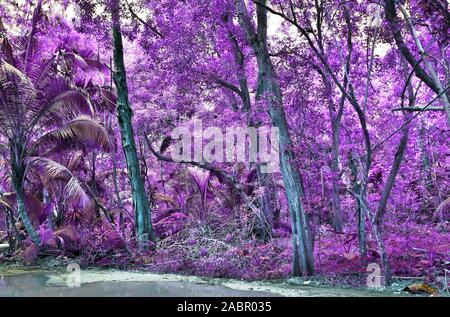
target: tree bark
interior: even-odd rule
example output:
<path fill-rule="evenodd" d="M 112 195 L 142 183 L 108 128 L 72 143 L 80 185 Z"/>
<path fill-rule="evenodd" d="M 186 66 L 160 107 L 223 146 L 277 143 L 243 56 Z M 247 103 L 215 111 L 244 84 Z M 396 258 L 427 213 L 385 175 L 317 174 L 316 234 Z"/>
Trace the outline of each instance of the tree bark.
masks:
<path fill-rule="evenodd" d="M 339 148 L 340 144 L 339 135 L 339 129 L 340 119 L 339 122 L 332 118 L 332 158 L 330 166 L 331 171 L 332 175 L 332 217 L 331 221 L 333 227 L 336 232 L 343 232 L 343 223 L 342 214 L 340 206 L 339 181 Z"/>
<path fill-rule="evenodd" d="M 150 215 L 150 207 L 145 193 L 144 186 L 139 167 L 139 163 L 137 155 L 132 124 L 132 111 L 129 104 L 128 91 L 123 54 L 123 50 L 122 37 L 120 27 L 120 10 L 118 0 L 112 0 L 112 20 L 114 51 L 114 80 L 117 91 L 117 113 L 121 136 L 123 149 L 127 166 L 128 176 L 131 185 L 136 235 L 139 247 L 142 248 L 149 239 L 155 241 Z"/>
<path fill-rule="evenodd" d="M 421 158 L 424 187 L 427 191 L 431 191 L 433 188 L 431 171 L 430 166 L 430 159 L 428 151 L 426 147 L 426 133 L 425 129 L 424 122 L 425 121 L 421 120 L 419 130 L 419 137 L 418 142 Z"/>
<path fill-rule="evenodd" d="M 273 187 L 273 182 L 270 174 L 265 174 L 261 172 L 261 164 L 257 163 L 256 165 L 259 187 L 263 189 L 263 191 L 260 200 L 260 209 L 262 209 L 259 226 L 258 230 L 260 238 L 265 241 L 269 241 L 272 237 L 273 219 L 273 214 L 274 206 L 273 195 L 275 191 Z"/>
<path fill-rule="evenodd" d="M 390 269 L 387 257 L 387 253 L 385 248 L 384 241 L 383 241 L 380 228 L 377 226 L 375 217 L 372 216 L 371 213 L 368 213 L 370 222 L 372 229 L 373 234 L 374 234 L 377 245 L 378 250 L 379 252 L 382 272 L 382 276 L 384 276 L 384 284 L 386 285 L 390 285 L 391 283 L 391 276 Z"/>
<path fill-rule="evenodd" d="M 356 209 L 357 229 L 358 242 L 359 252 L 362 258 L 366 261 L 367 255 L 366 233 L 365 228 L 365 212 L 366 210 L 362 208 L 361 197 L 361 187 L 358 181 L 358 170 L 356 162 L 352 152 L 350 150 L 348 157 L 352 180 L 352 196 L 354 197 Z"/>
<path fill-rule="evenodd" d="M 409 133 L 409 125 L 406 125 L 403 129 L 401 139 L 399 143 L 395 154 L 394 161 L 391 167 L 388 177 L 384 186 L 382 192 L 381 198 L 378 205 L 376 223 L 379 228 L 382 223 L 383 217 L 386 211 L 387 202 L 395 182 L 396 177 L 400 168 L 401 163 L 404 157 L 404 155 L 407 145 Z"/>
<path fill-rule="evenodd" d="M 410 125 L 406 124 L 402 129 L 402 136 L 398 145 L 388 177 L 383 187 L 381 198 L 378 204 L 377 210 L 375 214 L 370 216 L 370 220 L 372 227 L 380 253 L 381 261 L 386 284 L 390 286 L 391 280 L 391 275 L 387 258 L 387 255 L 381 234 L 382 230 L 383 218 L 386 211 L 387 203 L 402 161 L 403 161 L 404 156 L 407 145 L 409 135 Z M 412 86 L 407 77 L 405 87 L 408 91 L 409 107 L 413 107 L 415 102 L 415 97 Z M 412 115 L 404 112 L 404 121 L 409 122 L 411 116 Z M 402 95 L 402 107 L 403 105 L 404 95 Z"/>
<path fill-rule="evenodd" d="M 262 211 L 258 213 L 257 236 L 265 241 L 269 241 L 272 237 L 273 219 L 276 202 L 276 190 L 273 185 L 273 179 L 271 174 L 265 174 L 261 172 L 261 162 L 255 163 L 258 181 L 260 188 L 264 188 L 262 194 L 259 200 L 259 206 Z M 242 110 L 247 116 L 247 123 L 252 127 L 258 128 L 258 123 L 251 117 L 251 101 L 247 77 L 245 71 L 244 55 L 234 34 L 230 31 L 231 27 L 227 32 L 228 39 L 232 47 L 234 59 L 236 67 L 236 74 L 239 84 L 239 88 L 237 92 L 242 102 Z M 229 16 L 227 11 L 223 18 L 223 21 L 228 28 Z"/>
<path fill-rule="evenodd" d="M 13 185 L 16 195 L 16 201 L 18 214 L 29 236 L 32 241 L 37 247 L 41 247 L 41 242 L 40 238 L 32 224 L 28 216 L 25 205 L 24 181 L 25 171 L 25 151 L 24 146 L 25 142 L 23 140 L 19 140 L 19 141 L 11 146 L 11 159 L 12 181 Z"/>
<path fill-rule="evenodd" d="M 332 138 L 331 151 L 331 158 L 330 167 L 332 179 L 332 201 L 331 224 L 333 228 L 336 232 L 343 232 L 343 219 L 340 207 L 339 182 L 339 158 L 340 136 L 339 137 L 340 129 L 340 124 L 342 117 L 345 100 L 345 95 L 340 100 L 337 112 L 335 109 L 335 105 L 332 99 L 332 92 L 331 81 L 325 72 L 319 67 L 313 67 L 321 74 L 325 90 L 328 107 L 328 109 L 331 125 L 331 134 Z M 347 80 L 345 75 L 344 82 L 344 87 L 347 87 Z M 347 71 L 348 67 L 346 64 L 345 68 Z"/>
<path fill-rule="evenodd" d="M 236 8 L 240 24 L 246 36 L 248 42 L 251 46 L 256 56 L 258 65 L 258 94 L 264 96 L 273 125 L 279 129 L 280 138 L 279 143 L 280 166 L 291 217 L 293 230 L 293 235 L 298 234 L 293 239 L 293 275 L 312 275 L 314 271 L 313 247 L 313 243 L 307 215 L 303 207 L 301 199 L 302 192 L 300 176 L 294 164 L 295 156 L 291 148 L 292 144 L 285 113 L 283 108 L 281 92 L 269 54 L 266 41 L 267 39 L 267 14 L 266 10 L 257 5 L 257 13 L 258 29 L 256 33 L 253 26 L 253 22 L 248 14 L 244 0 L 236 0 Z M 299 263 L 297 264 L 295 252 L 299 254 Z M 266 0 L 260 0 L 257 2 L 266 5 Z"/>

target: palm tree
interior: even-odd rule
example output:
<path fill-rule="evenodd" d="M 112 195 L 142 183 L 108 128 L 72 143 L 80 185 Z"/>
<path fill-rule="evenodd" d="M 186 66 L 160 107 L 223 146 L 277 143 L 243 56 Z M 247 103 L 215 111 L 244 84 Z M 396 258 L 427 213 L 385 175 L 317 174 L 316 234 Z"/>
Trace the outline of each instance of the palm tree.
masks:
<path fill-rule="evenodd" d="M 102 150 L 109 151 L 112 143 L 108 133 L 104 127 L 91 118 L 81 113 L 88 111 L 92 112 L 92 107 L 87 96 L 83 92 L 72 86 L 63 78 L 54 75 L 47 80 L 47 85 L 45 89 L 40 89 L 35 86 L 30 79 L 17 69 L 2 59 L 0 59 L 0 134 L 7 139 L 10 152 L 9 157 L 12 184 L 15 192 L 18 214 L 32 240 L 36 245 L 40 245 L 39 238 L 31 224 L 25 209 L 24 198 L 24 184 L 28 171 L 40 167 L 47 177 L 53 179 L 65 180 L 67 183 L 64 190 L 68 197 L 72 197 L 85 206 L 89 200 L 81 185 L 68 169 L 61 164 L 44 156 L 61 147 L 74 146 L 84 144 L 99 145 Z M 47 128 L 50 124 L 58 127 L 48 132 Z"/>
<path fill-rule="evenodd" d="M 71 81 L 72 74 L 67 74 L 67 66 L 70 62 L 98 68 L 100 63 L 96 63 L 73 52 L 58 50 L 53 54 L 49 54 L 39 46 L 36 36 L 39 30 L 38 25 L 42 18 L 41 5 L 42 1 L 38 1 L 33 14 L 30 32 L 16 55 L 7 38 L 0 39 L 0 138 L 5 140 L 0 156 L 8 156 L 11 172 L 11 182 L 15 194 L 18 215 L 33 242 L 38 246 L 42 243 L 31 223 L 25 207 L 25 185 L 28 172 L 38 169 L 48 179 L 57 179 L 66 183 L 64 190 L 65 195 L 85 205 L 90 201 L 80 182 L 65 166 L 48 157 L 52 152 L 67 148 L 71 149 L 83 145 L 99 146 L 101 150 L 108 151 L 112 150 L 112 142 L 106 129 L 92 118 L 94 111 L 88 95 L 84 90 L 73 85 Z"/>

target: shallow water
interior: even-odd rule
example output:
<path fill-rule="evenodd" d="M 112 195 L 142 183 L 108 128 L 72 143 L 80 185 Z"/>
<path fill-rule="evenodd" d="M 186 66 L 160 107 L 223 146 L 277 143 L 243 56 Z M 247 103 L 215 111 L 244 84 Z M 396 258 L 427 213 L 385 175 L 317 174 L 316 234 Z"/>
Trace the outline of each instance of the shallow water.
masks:
<path fill-rule="evenodd" d="M 66 273 L 35 271 L 5 271 L 0 271 L 0 296 L 54 296 L 58 297 L 65 296 L 114 296 L 123 297 L 127 296 L 180 297 L 192 296 L 197 297 L 233 297 L 240 296 L 244 297 L 289 296 L 339 296 L 399 296 L 400 294 L 373 291 L 362 289 L 347 289 L 301 285 L 294 285 L 282 282 L 248 282 L 226 279 L 208 279 L 192 276 L 184 276 L 172 274 L 163 274 L 110 270 L 84 270 L 79 273 Z"/>

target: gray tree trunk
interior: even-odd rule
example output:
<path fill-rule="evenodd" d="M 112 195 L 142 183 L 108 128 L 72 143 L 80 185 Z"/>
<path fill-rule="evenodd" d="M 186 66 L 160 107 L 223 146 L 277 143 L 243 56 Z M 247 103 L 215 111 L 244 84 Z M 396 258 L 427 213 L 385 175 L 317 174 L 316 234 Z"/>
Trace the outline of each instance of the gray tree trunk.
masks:
<path fill-rule="evenodd" d="M 276 207 L 276 191 L 273 184 L 273 179 L 271 174 L 265 174 L 261 172 L 261 163 L 257 162 L 256 167 L 258 182 L 260 188 L 264 188 L 262 194 L 259 200 L 259 205 L 262 212 L 258 213 L 257 235 L 266 242 L 272 238 L 273 219 L 274 211 Z M 244 55 L 234 34 L 228 29 L 227 36 L 229 41 L 232 46 L 234 59 L 236 66 L 236 74 L 239 84 L 238 94 L 242 102 L 242 109 L 247 115 L 247 123 L 252 127 L 258 127 L 258 123 L 253 119 L 250 113 L 251 107 L 251 101 L 247 77 L 245 71 Z M 224 16 L 223 20 L 225 24 L 229 23 L 228 13 Z"/>
<path fill-rule="evenodd" d="M 339 181 L 339 147 L 340 143 L 339 136 L 339 123 L 332 119 L 332 158 L 330 167 L 332 175 L 332 217 L 331 222 L 333 227 L 335 231 L 339 232 L 343 232 L 343 223 L 342 214 L 340 206 Z"/>
<path fill-rule="evenodd" d="M 419 135 L 418 142 L 421 158 L 424 187 L 427 191 L 431 191 L 433 188 L 431 171 L 430 166 L 430 159 L 428 151 L 426 147 L 426 133 L 424 124 L 423 119 L 420 124 L 419 131 Z"/>
<path fill-rule="evenodd" d="M 404 157 L 404 155 L 407 145 L 409 134 L 409 125 L 406 125 L 402 131 L 402 136 L 397 148 L 394 159 L 394 161 L 391 167 L 388 177 L 384 186 L 382 192 L 381 198 L 378 204 L 377 213 L 376 223 L 379 229 L 382 223 L 383 217 L 386 211 L 387 202 L 395 182 L 396 177 L 400 168 L 401 163 Z"/>
<path fill-rule="evenodd" d="M 11 149 L 11 159 L 12 181 L 13 185 L 16 195 L 16 199 L 17 209 L 18 215 L 32 241 L 37 247 L 41 247 L 41 242 L 39 237 L 28 216 L 25 206 L 24 180 L 25 168 L 25 162 L 24 158 L 25 156 L 24 141 L 21 139 L 18 143 L 12 144 Z"/>
<path fill-rule="evenodd" d="M 136 235 L 139 247 L 144 247 L 148 240 L 154 240 L 154 236 L 150 214 L 150 207 L 145 193 L 143 181 L 141 177 L 136 149 L 132 124 L 132 111 L 129 104 L 128 91 L 123 54 L 123 50 L 122 37 L 120 27 L 120 9 L 118 0 L 112 0 L 112 14 L 114 53 L 114 80 L 117 91 L 117 113 L 121 136 L 123 149 L 127 166 L 128 176 L 131 185 Z"/>
<path fill-rule="evenodd" d="M 352 152 L 350 152 L 348 157 L 352 180 L 352 196 L 354 197 L 356 209 L 357 229 L 359 252 L 362 258 L 366 261 L 367 255 L 366 233 L 365 228 L 365 218 L 366 210 L 367 209 L 363 208 L 364 202 L 362 202 L 361 191 L 361 186 L 358 180 L 358 167 Z"/>
<path fill-rule="evenodd" d="M 261 172 L 261 164 L 257 163 L 256 166 L 257 172 L 257 176 L 260 188 L 264 188 L 260 200 L 260 206 L 262 210 L 261 217 L 259 225 L 260 228 L 258 229 L 260 238 L 266 241 L 270 240 L 272 238 L 273 218 L 274 204 L 273 195 L 275 190 L 273 187 L 273 182 L 272 178 L 270 174 L 265 174 Z"/>
<path fill-rule="evenodd" d="M 340 128 L 340 124 L 343 112 L 343 108 L 345 100 L 345 97 L 341 98 L 337 111 L 336 111 L 334 103 L 332 99 L 332 91 L 331 82 L 326 73 L 319 68 L 316 68 L 322 76 L 328 105 L 329 114 L 331 125 L 331 134 L 332 138 L 331 151 L 331 157 L 330 168 L 332 176 L 332 202 L 331 225 L 336 232 L 343 232 L 343 219 L 340 205 L 339 182 L 339 166 Z M 347 87 L 347 80 L 345 79 L 344 87 Z"/>
<path fill-rule="evenodd" d="M 303 208 L 301 199 L 302 193 L 300 176 L 297 169 L 294 164 L 295 156 L 291 149 L 292 143 L 286 118 L 282 102 L 281 92 L 273 65 L 270 59 L 266 41 L 267 39 L 267 14 L 265 9 L 257 5 L 257 13 L 258 29 L 255 34 L 254 27 L 243 0 L 236 0 L 236 7 L 240 24 L 246 36 L 248 42 L 251 46 L 256 56 L 258 65 L 258 94 L 264 96 L 273 125 L 279 129 L 280 138 L 279 143 L 280 167 L 283 180 L 291 217 L 293 232 L 293 275 L 312 275 L 314 271 L 313 246 L 313 242 L 309 226 L 308 216 Z M 257 1 L 265 6 L 266 0 Z M 298 252 L 298 262 L 296 252 Z"/>

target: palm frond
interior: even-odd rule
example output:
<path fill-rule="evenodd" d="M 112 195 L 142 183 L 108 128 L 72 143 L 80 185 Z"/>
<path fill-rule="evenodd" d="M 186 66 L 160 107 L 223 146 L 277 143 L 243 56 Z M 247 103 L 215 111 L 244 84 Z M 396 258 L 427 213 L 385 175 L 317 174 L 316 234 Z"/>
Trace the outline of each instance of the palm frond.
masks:
<path fill-rule="evenodd" d="M 9 151 L 9 147 L 1 143 L 0 144 L 0 156 L 2 156 L 6 159 L 8 157 Z"/>
<path fill-rule="evenodd" d="M 14 76 L 18 78 L 21 82 L 23 82 L 27 83 L 33 87 L 33 85 L 27 76 L 24 74 L 18 69 L 4 60 L 2 58 L 2 72 L 4 72 L 4 76 L 8 79 L 11 80 L 12 76 Z"/>
<path fill-rule="evenodd" d="M 55 145 L 60 149 L 74 147 L 82 145 L 92 148 L 96 148 L 106 152 L 109 152 L 113 150 L 113 143 L 111 138 L 106 129 L 98 122 L 86 116 L 79 116 L 60 127 L 52 131 L 47 133 L 38 139 L 34 144 L 33 149 L 35 149 L 44 145 Z"/>
<path fill-rule="evenodd" d="M 115 111 L 117 102 L 117 98 L 115 94 L 104 88 L 99 88 L 99 91 L 101 99 L 100 106 L 101 110 L 106 110 L 112 113 Z"/>
<path fill-rule="evenodd" d="M 91 200 L 82 187 L 80 183 L 77 178 L 73 177 L 72 177 L 66 185 L 64 189 L 65 194 L 69 197 L 71 197 L 73 201 L 77 202 L 84 208 L 91 206 Z"/>
<path fill-rule="evenodd" d="M 204 220 L 206 216 L 207 195 L 208 193 L 208 186 L 210 178 L 210 171 L 201 169 L 196 167 L 188 167 L 189 174 L 190 174 L 197 186 L 200 193 L 202 206 L 202 213 L 200 216 L 202 220 Z"/>
<path fill-rule="evenodd" d="M 4 38 L 0 39 L 0 51 L 2 55 L 2 59 L 3 58 L 10 64 L 14 66 L 15 62 L 14 59 L 13 50 L 11 45 L 7 37 L 2 37 Z"/>
<path fill-rule="evenodd" d="M 38 25 L 44 16 L 42 12 L 42 4 L 43 0 L 38 0 L 35 8 L 33 14 L 31 21 L 31 29 L 29 34 L 27 37 L 27 43 L 25 49 L 25 60 L 24 58 L 25 63 L 24 67 L 25 73 L 28 73 L 29 66 L 29 61 L 33 61 L 33 55 L 36 50 L 37 42 L 35 36 L 39 30 Z"/>
<path fill-rule="evenodd" d="M 73 52 L 64 52 L 63 55 L 67 60 L 71 61 L 74 65 L 78 67 L 84 71 L 100 71 L 108 75 L 109 71 L 109 70 L 107 66 L 102 62 L 95 58 L 89 54 L 84 54 L 72 51 Z"/>
<path fill-rule="evenodd" d="M 0 205 L 1 205 L 9 209 L 11 209 L 11 205 L 7 200 L 3 198 L 3 195 L 0 195 Z"/>
<path fill-rule="evenodd" d="M 26 109 L 27 105 L 32 104 L 37 96 L 37 93 L 34 86 L 27 76 L 23 74 L 20 70 L 8 63 L 4 60 L 0 58 L 0 125 L 5 129 L 10 130 L 22 125 L 26 118 Z"/>
<path fill-rule="evenodd" d="M 41 89 L 36 102 L 28 107 L 28 111 L 33 119 L 32 119 L 30 127 L 33 128 L 36 124 L 45 125 L 53 123 L 60 123 L 71 119 L 81 114 L 93 115 L 94 110 L 87 94 L 82 90 L 75 87 L 71 86 L 67 79 L 60 77 L 54 77 L 47 83 L 45 88 Z"/>
<path fill-rule="evenodd" d="M 67 168 L 72 171 L 76 169 L 77 169 L 80 164 L 83 155 L 83 151 L 79 150 L 80 151 L 77 151 L 72 155 L 67 164 Z"/>
<path fill-rule="evenodd" d="M 45 178 L 55 181 L 63 181 L 65 184 L 64 190 L 64 194 L 67 198 L 76 203 L 83 208 L 91 207 L 91 200 L 90 198 L 83 188 L 79 180 L 72 174 L 70 170 L 61 164 L 53 160 L 47 158 L 41 157 L 31 157 L 27 159 L 27 174 L 29 171 L 29 169 L 39 169 Z"/>

